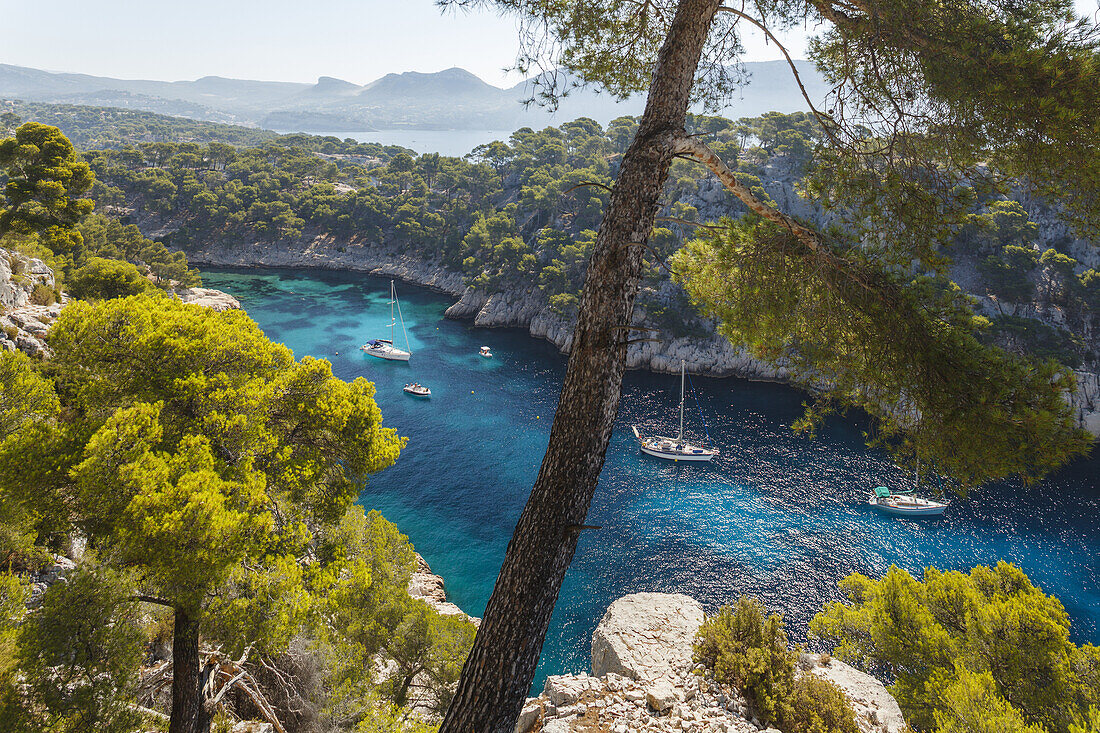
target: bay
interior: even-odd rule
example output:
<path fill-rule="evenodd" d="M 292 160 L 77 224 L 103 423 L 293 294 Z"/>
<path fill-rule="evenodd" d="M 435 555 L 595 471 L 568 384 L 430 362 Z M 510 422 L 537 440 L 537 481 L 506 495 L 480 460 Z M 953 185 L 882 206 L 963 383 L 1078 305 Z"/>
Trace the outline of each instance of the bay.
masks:
<path fill-rule="evenodd" d="M 361 143 L 376 143 L 406 147 L 420 154 L 433 153 L 454 157 L 462 157 L 479 145 L 498 140 L 507 142 L 513 130 L 441 130 L 391 129 L 389 130 L 342 132 L 314 131 L 302 131 L 306 134 L 335 137 L 341 140 L 350 138 Z M 284 134 L 297 131 L 279 131 Z"/>
<path fill-rule="evenodd" d="M 678 420 L 679 380 L 673 376 L 630 371 L 626 376 L 620 412 L 588 521 L 602 528 L 584 532 L 561 592 L 541 658 L 535 689 L 547 675 L 588 669 L 591 633 L 611 601 L 629 592 L 682 592 L 697 598 L 709 611 L 749 593 L 783 614 L 793 641 L 805 641 L 806 624 L 823 603 L 840 598 L 837 582 L 852 571 L 879 577 L 892 564 L 918 574 L 927 565 L 954 571 L 1004 560 L 1018 564 L 1043 591 L 1059 596 L 1071 616 L 1075 641 L 1100 641 L 1100 459 L 1072 464 L 1036 488 L 996 485 L 954 501 L 941 519 L 908 520 L 884 517 L 867 506 L 866 498 L 873 485 L 905 486 L 909 480 L 881 453 L 864 447 L 860 419 L 830 419 L 814 441 L 792 435 L 789 425 L 800 414 L 805 395 L 787 386 L 734 379 L 692 379 L 702 413 L 689 401 L 687 433 L 701 438 L 707 429 L 723 453 L 710 464 L 671 463 L 640 454 L 629 425 L 674 432 Z M 389 281 L 356 273 L 253 269 L 203 271 L 204 285 L 231 292 L 271 339 L 287 344 L 296 354 L 330 359 L 335 375 L 349 380 L 361 375 L 375 383 L 385 424 L 410 439 L 397 464 L 371 478 L 360 501 L 397 524 L 445 582 L 449 598 L 473 616 L 483 612 L 512 531 L 540 466 L 566 362 L 553 346 L 516 329 L 484 329 L 442 318 L 450 298 L 400 282 L 397 287 L 413 356 L 407 364 L 366 357 L 357 347 L 369 338 L 389 337 Z M 432 387 L 431 400 L 408 397 L 400 388 L 412 380 Z M 482 344 L 492 346 L 492 360 L 477 356 Z"/>

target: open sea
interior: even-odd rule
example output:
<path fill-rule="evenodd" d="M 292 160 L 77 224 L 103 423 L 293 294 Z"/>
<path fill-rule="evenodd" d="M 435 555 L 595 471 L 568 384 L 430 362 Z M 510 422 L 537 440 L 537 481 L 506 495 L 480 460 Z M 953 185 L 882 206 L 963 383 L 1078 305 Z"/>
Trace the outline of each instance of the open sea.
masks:
<path fill-rule="evenodd" d="M 588 521 L 603 528 L 584 532 L 560 596 L 542 654 L 535 689 L 547 675 L 588 670 L 591 634 L 609 603 L 624 594 L 641 591 L 685 592 L 711 611 L 748 593 L 784 615 L 792 640 L 804 641 L 807 622 L 824 602 L 840 598 L 836 583 L 852 571 L 877 576 L 894 564 L 918 574 L 927 565 L 958 571 L 1003 559 L 1018 564 L 1043 591 L 1059 596 L 1072 620 L 1074 641 L 1100 643 L 1100 458 L 1078 462 L 1037 487 L 993 486 L 954 501 L 942 518 L 915 520 L 887 518 L 865 504 L 874 485 L 906 486 L 910 480 L 883 453 L 865 448 L 859 419 L 831 419 L 814 441 L 793 435 L 789 428 L 806 396 L 786 386 L 735 379 L 693 378 L 702 414 L 688 394 L 685 430 L 691 438 L 708 432 L 722 452 L 712 463 L 672 463 L 640 454 L 630 424 L 673 433 L 678 423 L 679 378 L 629 371 L 616 427 Z M 328 358 L 337 376 L 349 380 L 362 375 L 375 383 L 385 423 L 410 439 L 397 464 L 371 478 L 360 501 L 395 522 L 445 582 L 449 598 L 473 616 L 483 613 L 508 541 L 540 466 L 566 363 L 554 346 L 514 329 L 483 329 L 442 317 L 450 298 L 399 282 L 398 293 L 413 355 L 408 364 L 366 357 L 357 347 L 369 338 L 388 338 L 389 281 L 356 273 L 255 269 L 203 271 L 204 284 L 231 293 L 272 340 L 287 344 L 296 354 Z M 404 395 L 402 385 L 417 380 L 433 389 L 430 401 Z M 493 359 L 478 357 L 480 345 L 492 346 Z"/>

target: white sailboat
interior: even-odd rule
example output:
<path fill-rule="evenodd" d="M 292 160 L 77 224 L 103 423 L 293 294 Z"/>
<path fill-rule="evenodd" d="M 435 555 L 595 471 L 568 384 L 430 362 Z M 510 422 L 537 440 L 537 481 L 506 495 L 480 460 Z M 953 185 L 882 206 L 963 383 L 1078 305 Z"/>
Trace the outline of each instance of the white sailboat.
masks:
<path fill-rule="evenodd" d="M 682 359 L 681 366 L 681 381 L 680 426 L 678 436 L 674 438 L 663 436 L 643 436 L 636 426 L 632 426 L 633 431 L 640 444 L 640 450 L 644 453 L 655 457 L 673 460 L 702 461 L 710 461 L 720 452 L 716 449 L 706 448 L 688 443 L 683 440 L 683 428 L 685 393 L 684 389 L 685 369 L 685 364 Z"/>
<path fill-rule="evenodd" d="M 391 321 L 389 325 L 391 330 L 390 339 L 373 339 L 361 346 L 361 350 L 372 356 L 388 360 L 409 361 L 411 354 L 406 331 L 396 294 L 394 281 L 391 279 Z M 395 304 L 397 308 L 397 317 L 400 318 L 405 341 L 406 349 L 402 350 L 394 346 L 395 327 L 397 322 L 394 316 L 394 308 Z"/>
<path fill-rule="evenodd" d="M 875 487 L 874 492 L 867 502 L 873 507 L 883 512 L 897 516 L 937 516 L 943 514 L 950 502 L 940 501 L 914 495 L 920 483 L 918 466 L 914 471 L 914 489 L 894 491 L 884 486 Z"/>

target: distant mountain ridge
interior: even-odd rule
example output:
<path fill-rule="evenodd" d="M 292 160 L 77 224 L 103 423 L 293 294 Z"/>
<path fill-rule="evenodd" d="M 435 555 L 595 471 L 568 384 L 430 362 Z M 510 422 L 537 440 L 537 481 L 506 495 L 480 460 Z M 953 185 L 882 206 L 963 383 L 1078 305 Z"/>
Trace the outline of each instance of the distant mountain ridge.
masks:
<path fill-rule="evenodd" d="M 581 117 L 590 117 L 605 124 L 616 116 L 640 114 L 645 104 L 641 94 L 621 102 L 592 88 L 577 88 L 562 100 L 555 114 L 534 106 L 525 108 L 521 102 L 531 96 L 530 80 L 503 90 L 458 67 L 432 73 L 410 72 L 388 74 L 363 86 L 324 75 L 315 84 L 245 80 L 208 76 L 191 81 L 126 80 L 75 73 L 58 73 L 0 63 L 0 98 L 126 108 L 212 121 L 265 127 L 282 131 L 362 131 L 390 129 L 510 130 L 525 126 L 538 128 Z M 790 112 L 808 109 L 785 62 L 746 62 L 750 81 L 725 114 L 732 117 L 756 116 L 768 111 Z M 823 99 L 828 87 L 810 62 L 798 61 L 797 66 L 812 99 Z"/>

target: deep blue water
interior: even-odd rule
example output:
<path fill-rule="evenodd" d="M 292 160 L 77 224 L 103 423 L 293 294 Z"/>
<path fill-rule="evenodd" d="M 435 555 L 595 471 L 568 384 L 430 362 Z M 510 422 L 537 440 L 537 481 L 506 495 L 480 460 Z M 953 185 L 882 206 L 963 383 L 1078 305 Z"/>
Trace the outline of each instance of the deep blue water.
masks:
<path fill-rule="evenodd" d="M 620 415 L 588 521 L 603 528 L 584 533 L 561 593 L 542 655 L 536 687 L 545 675 L 587 669 L 591 634 L 610 601 L 632 591 L 677 591 L 694 596 L 710 610 L 750 593 L 784 614 L 792 639 L 804 639 L 806 623 L 825 601 L 838 598 L 837 581 L 854 570 L 877 577 L 893 563 L 915 573 L 927 565 L 962 570 L 1003 559 L 1019 564 L 1038 586 L 1062 599 L 1072 619 L 1074 640 L 1100 642 L 1100 459 L 1078 462 L 1035 489 L 998 485 L 954 502 L 942 519 L 898 520 L 878 515 L 864 503 L 870 487 L 882 483 L 899 485 L 907 480 L 882 453 L 864 448 L 858 419 L 831 419 L 814 441 L 792 435 L 788 425 L 800 414 L 803 394 L 784 386 L 733 379 L 694 379 L 709 428 L 723 453 L 711 464 L 670 463 L 639 454 L 629 426 L 634 422 L 665 431 L 676 430 L 679 384 L 674 376 L 632 372 L 626 377 Z M 283 270 L 204 271 L 205 284 L 233 293 L 271 339 L 288 344 L 296 354 L 328 358 L 341 379 L 363 376 L 376 383 L 385 423 L 410 439 L 397 464 L 372 478 L 360 500 L 396 523 L 445 582 L 450 598 L 471 614 L 483 613 L 509 538 L 536 475 L 544 451 L 564 369 L 564 359 L 553 347 L 518 330 L 480 329 L 442 318 L 449 299 L 426 290 L 397 284 L 413 354 L 410 363 L 387 362 L 363 355 L 357 347 L 368 338 L 387 336 L 389 281 L 357 274 Z M 413 379 L 432 387 L 430 402 L 403 395 L 401 387 Z M 704 429 L 698 412 L 688 411 L 688 434 Z M 481 344 L 492 346 L 491 361 L 476 355 Z"/>

